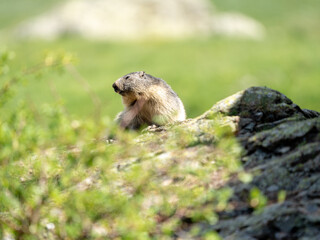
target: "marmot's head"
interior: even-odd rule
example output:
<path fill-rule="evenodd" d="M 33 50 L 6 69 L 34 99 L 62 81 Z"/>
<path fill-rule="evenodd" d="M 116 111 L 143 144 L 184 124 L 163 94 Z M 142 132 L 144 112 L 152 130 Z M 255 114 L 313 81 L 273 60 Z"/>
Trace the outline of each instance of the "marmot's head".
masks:
<path fill-rule="evenodd" d="M 125 75 L 117 80 L 112 86 L 113 87 L 115 92 L 119 93 L 120 95 L 125 96 L 133 95 L 137 97 L 145 92 L 147 87 L 149 87 L 152 82 L 152 76 L 147 74 L 143 71 L 139 71 L 141 72 L 135 72 Z"/>

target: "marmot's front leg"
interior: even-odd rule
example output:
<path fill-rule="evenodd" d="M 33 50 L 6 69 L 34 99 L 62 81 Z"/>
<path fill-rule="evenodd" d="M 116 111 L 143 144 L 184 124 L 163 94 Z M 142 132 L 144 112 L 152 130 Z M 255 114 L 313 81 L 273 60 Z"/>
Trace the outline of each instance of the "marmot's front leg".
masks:
<path fill-rule="evenodd" d="M 124 111 L 119 114 L 118 116 L 118 120 L 120 124 L 121 127 L 125 129 L 138 129 L 140 126 L 137 116 L 143 107 L 146 101 L 143 99 L 139 99 L 131 106 Z"/>

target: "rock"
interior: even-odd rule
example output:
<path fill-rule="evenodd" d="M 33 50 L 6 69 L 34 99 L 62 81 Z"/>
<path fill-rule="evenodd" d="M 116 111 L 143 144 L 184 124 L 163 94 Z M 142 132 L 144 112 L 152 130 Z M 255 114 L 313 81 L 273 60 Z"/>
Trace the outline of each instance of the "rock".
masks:
<path fill-rule="evenodd" d="M 234 37 L 238 37 L 254 39 L 258 40 L 264 38 L 265 32 L 263 25 L 243 14 L 235 12 L 226 13 L 216 14 L 212 19 L 212 28 L 214 33 L 227 36 Z"/>
<path fill-rule="evenodd" d="M 215 13 L 212 5 L 209 0 L 172 0 L 168 1 L 154 0 L 70 0 L 58 6 L 50 11 L 23 23 L 15 30 L 18 36 L 38 38 L 52 40 L 67 34 L 73 34 L 94 40 L 130 40 L 159 37 L 160 38 L 178 38 L 204 36 L 214 34 L 218 34 L 255 39 L 260 39 L 265 35 L 265 30 L 263 26 L 255 20 L 238 13 Z"/>
<path fill-rule="evenodd" d="M 247 213 L 237 214 L 237 209 L 233 210 L 235 214 L 229 213 L 232 217 L 222 220 L 211 228 L 218 231 L 224 238 L 237 239 L 313 239 L 313 236 L 319 236 L 320 230 L 316 227 L 320 222 L 320 203 L 314 196 L 320 196 L 320 167 L 320 116 L 318 112 L 302 109 L 281 93 L 267 88 L 253 87 L 232 96 L 218 103 L 201 117 L 205 119 L 219 112 L 227 116 L 239 116 L 237 136 L 245 152 L 242 158 L 245 170 L 255 175 L 251 183 L 245 184 L 236 180 L 228 183 L 235 190 L 231 201 L 235 201 L 238 205 L 247 206 Z M 248 189 L 252 189 L 257 186 L 268 199 L 269 203 L 260 214 L 252 214 L 251 208 L 248 204 Z M 285 191 L 287 196 L 284 202 L 278 203 L 278 190 Z M 307 211 L 308 206 L 314 208 L 312 221 Z M 254 127 L 247 128 L 247 124 L 253 124 Z"/>
<path fill-rule="evenodd" d="M 211 224 L 202 224 L 188 220 L 186 228 L 181 232 L 176 232 L 177 236 L 190 236 L 186 234 L 196 225 L 201 231 L 201 236 L 210 231 L 217 231 L 225 239 L 317 239 L 320 235 L 320 200 L 320 113 L 310 110 L 303 110 L 284 95 L 274 90 L 264 87 L 252 87 L 229 97 L 217 103 L 209 110 L 197 118 L 187 120 L 178 125 L 188 137 L 188 141 L 172 135 L 172 131 L 176 126 L 163 126 L 160 131 L 147 131 L 138 138 L 137 143 L 161 153 L 159 157 L 164 165 L 172 161 L 176 164 L 185 165 L 195 168 L 199 166 L 199 162 L 209 158 L 214 154 L 214 146 L 217 136 L 213 125 L 228 126 L 233 132 L 241 146 L 243 151 L 241 159 L 245 172 L 253 175 L 252 182 L 242 182 L 235 176 L 228 181 L 224 180 L 219 171 L 212 174 L 214 180 L 210 188 L 215 189 L 228 186 L 233 190 L 233 194 L 229 201 L 234 209 L 218 211 L 219 222 Z M 262 195 L 267 199 L 266 206 L 257 213 L 250 204 L 250 191 L 256 188 L 260 189 Z M 169 141 L 177 141 L 180 147 L 166 152 L 163 147 Z M 164 178 L 164 184 L 173 182 L 167 178 Z M 284 198 L 278 198 L 282 194 Z"/>

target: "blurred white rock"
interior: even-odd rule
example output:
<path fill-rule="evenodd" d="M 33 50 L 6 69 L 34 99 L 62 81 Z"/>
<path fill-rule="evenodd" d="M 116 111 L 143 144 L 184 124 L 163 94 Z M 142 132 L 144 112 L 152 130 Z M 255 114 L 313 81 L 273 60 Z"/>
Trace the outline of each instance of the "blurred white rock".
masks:
<path fill-rule="evenodd" d="M 15 29 L 15 33 L 20 37 L 33 38 L 39 38 L 49 40 L 53 40 L 67 34 L 79 35 L 81 37 L 93 40 L 133 40 L 149 38 L 181 38 L 205 35 L 220 34 L 230 36 L 237 36 L 256 39 L 263 37 L 265 31 L 263 26 L 255 20 L 240 14 L 222 13 L 216 13 L 210 0 L 115 0 L 69 0 L 56 7 L 50 11 L 42 15 L 26 21 L 22 23 Z"/>
<path fill-rule="evenodd" d="M 217 14 L 213 17 L 212 24 L 213 32 L 217 34 L 225 35 L 229 36 L 249 38 L 256 39 L 262 39 L 265 35 L 265 29 L 263 25 L 249 17 L 243 14 L 234 12 L 232 13 L 223 13 Z"/>

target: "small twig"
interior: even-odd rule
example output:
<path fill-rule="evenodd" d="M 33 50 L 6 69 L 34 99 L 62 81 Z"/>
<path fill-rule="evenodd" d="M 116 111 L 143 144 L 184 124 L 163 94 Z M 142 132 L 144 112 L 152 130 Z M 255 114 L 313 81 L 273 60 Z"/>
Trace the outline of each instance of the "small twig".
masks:
<path fill-rule="evenodd" d="M 58 63 L 56 63 L 49 65 L 45 65 L 44 63 L 40 63 L 24 70 L 23 73 L 25 75 L 30 75 L 40 71 L 40 70 L 51 67 L 55 67 L 62 66 L 62 63 L 56 62 Z"/>
<path fill-rule="evenodd" d="M 100 118 L 101 114 L 101 101 L 99 97 L 97 95 L 92 89 L 88 82 L 77 70 L 72 64 L 68 64 L 67 63 L 66 68 L 71 74 L 74 78 L 76 80 L 81 84 L 84 90 L 88 93 L 95 108 L 95 119 L 97 120 Z"/>
<path fill-rule="evenodd" d="M 56 86 L 53 81 L 49 80 L 48 83 L 51 93 L 53 97 L 56 101 L 60 101 L 62 98 L 58 91 L 57 90 Z"/>

